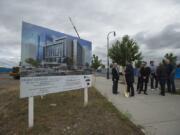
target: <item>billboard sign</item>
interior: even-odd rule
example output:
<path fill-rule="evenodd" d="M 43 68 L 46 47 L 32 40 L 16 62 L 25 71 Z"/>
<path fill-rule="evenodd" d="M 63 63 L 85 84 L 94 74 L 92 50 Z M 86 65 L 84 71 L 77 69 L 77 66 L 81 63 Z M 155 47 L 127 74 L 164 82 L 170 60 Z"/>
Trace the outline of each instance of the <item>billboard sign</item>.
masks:
<path fill-rule="evenodd" d="M 90 67 L 92 51 L 92 46 L 90 41 L 85 40 L 74 37 L 70 35 L 55 31 L 42 27 L 35 25 L 29 23 L 23 22 L 22 27 L 22 32 L 21 55 L 21 70 L 20 76 L 21 74 L 20 83 L 20 97 L 27 97 L 41 95 L 58 92 L 77 89 L 91 86 L 91 71 Z"/>

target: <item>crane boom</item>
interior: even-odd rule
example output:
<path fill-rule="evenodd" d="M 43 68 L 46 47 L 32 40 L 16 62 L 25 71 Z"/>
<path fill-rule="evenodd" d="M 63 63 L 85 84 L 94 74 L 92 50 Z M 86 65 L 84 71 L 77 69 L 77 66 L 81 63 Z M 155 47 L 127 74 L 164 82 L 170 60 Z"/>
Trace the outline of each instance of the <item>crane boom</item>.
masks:
<path fill-rule="evenodd" d="M 75 26 L 72 21 L 71 17 L 69 17 L 69 19 L 77 35 L 80 40 L 80 37 L 78 32 Z"/>

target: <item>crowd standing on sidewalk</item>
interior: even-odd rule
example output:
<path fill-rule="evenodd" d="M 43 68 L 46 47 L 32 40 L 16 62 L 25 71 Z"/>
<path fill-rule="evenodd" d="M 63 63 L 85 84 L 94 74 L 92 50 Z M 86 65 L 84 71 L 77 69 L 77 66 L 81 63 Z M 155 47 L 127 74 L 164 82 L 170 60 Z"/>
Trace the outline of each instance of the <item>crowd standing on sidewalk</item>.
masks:
<path fill-rule="evenodd" d="M 168 59 L 164 59 L 157 67 L 154 63 L 154 61 L 150 61 L 149 66 L 148 67 L 147 62 L 143 61 L 139 68 L 137 68 L 137 76 L 138 80 L 137 81 L 137 90 L 138 94 L 141 94 L 142 91 L 145 95 L 148 95 L 148 91 L 147 90 L 149 81 L 150 83 L 151 90 L 158 90 L 158 85 L 159 83 L 160 95 L 165 96 L 165 90 L 167 85 L 167 92 L 174 94 L 176 93 L 175 80 L 175 74 L 176 66 Z M 128 62 L 127 64 L 124 72 L 126 84 L 127 86 L 127 91 L 131 97 L 135 95 L 133 83 L 134 83 L 134 69 L 131 62 Z M 112 72 L 113 90 L 113 94 L 118 94 L 117 87 L 118 89 L 119 71 L 116 63 L 113 64 Z"/>

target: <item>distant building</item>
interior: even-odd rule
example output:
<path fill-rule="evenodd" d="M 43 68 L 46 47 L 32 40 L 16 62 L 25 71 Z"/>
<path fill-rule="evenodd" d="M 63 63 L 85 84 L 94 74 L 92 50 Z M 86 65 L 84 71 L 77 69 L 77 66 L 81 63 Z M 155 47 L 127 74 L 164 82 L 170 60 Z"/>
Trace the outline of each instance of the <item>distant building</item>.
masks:
<path fill-rule="evenodd" d="M 77 39 L 73 40 L 73 61 L 74 63 L 73 64 L 75 68 L 80 67 L 84 66 L 83 65 L 83 56 L 84 58 L 83 53 L 83 47 L 79 44 L 77 40 L 75 40 Z"/>
<path fill-rule="evenodd" d="M 83 49 L 80 44 L 79 44 L 77 40 L 73 40 L 66 37 L 63 37 L 56 39 L 54 42 L 48 43 L 43 47 L 43 52 L 44 60 L 43 60 L 45 65 L 58 65 L 62 64 L 71 65 L 75 68 L 82 66 L 82 55 Z"/>

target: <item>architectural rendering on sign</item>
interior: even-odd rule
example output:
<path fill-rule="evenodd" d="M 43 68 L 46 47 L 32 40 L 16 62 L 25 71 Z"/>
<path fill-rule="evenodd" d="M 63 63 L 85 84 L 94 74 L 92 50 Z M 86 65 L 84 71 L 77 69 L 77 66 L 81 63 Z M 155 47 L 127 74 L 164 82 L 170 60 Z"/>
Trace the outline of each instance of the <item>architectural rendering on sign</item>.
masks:
<path fill-rule="evenodd" d="M 59 32 L 54 31 L 49 29 L 38 26 L 24 22 L 23 22 L 22 26 L 22 30 L 21 61 L 21 76 L 23 77 L 30 76 L 28 77 L 39 76 L 64 75 L 89 74 L 91 73 L 90 67 L 92 49 L 91 42 Z"/>

